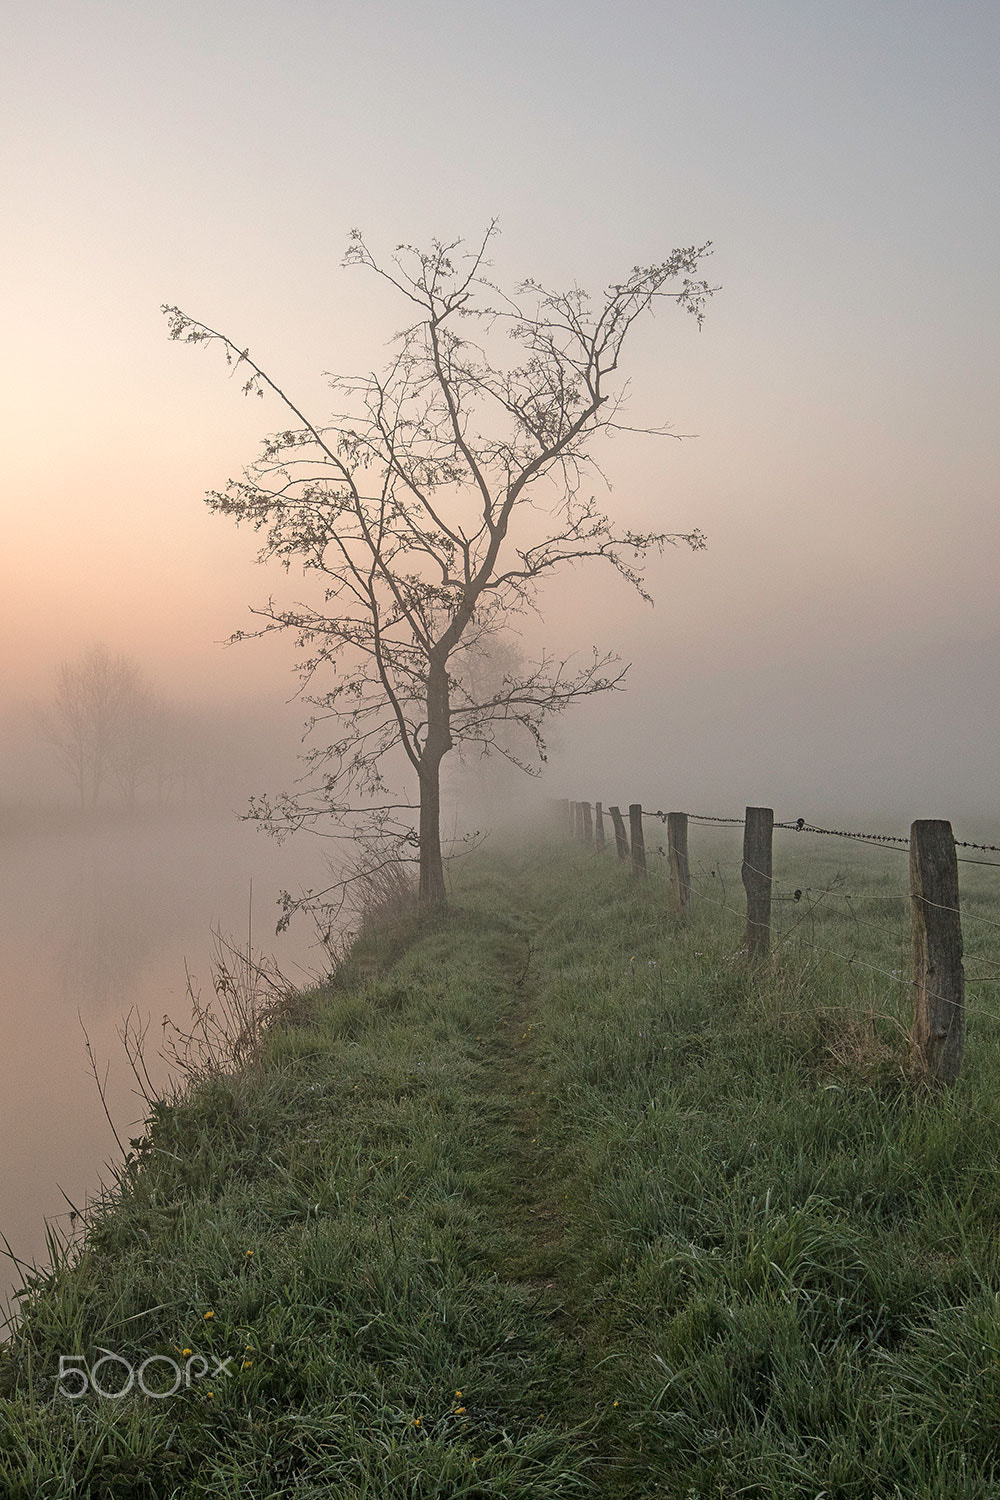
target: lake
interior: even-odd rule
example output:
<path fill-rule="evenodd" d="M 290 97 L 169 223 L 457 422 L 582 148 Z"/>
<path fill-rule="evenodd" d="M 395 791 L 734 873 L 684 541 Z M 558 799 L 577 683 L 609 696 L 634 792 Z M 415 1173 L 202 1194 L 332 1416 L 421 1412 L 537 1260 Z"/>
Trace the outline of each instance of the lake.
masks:
<path fill-rule="evenodd" d="M 212 994 L 213 927 L 246 947 L 250 881 L 253 881 L 253 946 L 274 956 L 284 976 L 299 984 L 326 970 L 326 958 L 307 917 L 294 920 L 289 932 L 275 937 L 278 891 L 319 883 L 325 874 L 322 844 L 307 837 L 280 846 L 250 825 L 212 814 L 114 825 L 8 830 L 0 841 L 0 1123 L 4 1145 L 0 1167 L 0 1232 L 24 1261 L 45 1261 L 45 1218 L 67 1229 L 69 1209 L 63 1193 L 78 1206 L 111 1175 L 104 1164 L 120 1157 L 87 1057 L 83 1026 L 90 1038 L 118 1135 L 127 1143 L 146 1113 L 116 1030 L 131 1008 L 151 1017 L 147 1050 L 156 1059 L 164 1014 L 181 1023 L 190 1015 L 185 964 L 204 997 Z M 0 1296 L 6 1298 L 18 1279 L 9 1260 L 0 1261 Z M 160 1064 L 153 1074 L 159 1084 L 167 1070 Z"/>

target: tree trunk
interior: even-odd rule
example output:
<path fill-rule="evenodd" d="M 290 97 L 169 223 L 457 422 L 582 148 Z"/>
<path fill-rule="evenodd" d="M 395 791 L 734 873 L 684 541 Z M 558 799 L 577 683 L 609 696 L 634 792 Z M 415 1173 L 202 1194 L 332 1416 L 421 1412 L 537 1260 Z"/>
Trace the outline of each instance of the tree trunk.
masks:
<path fill-rule="evenodd" d="M 440 762 L 430 768 L 422 769 L 419 780 L 420 798 L 419 821 L 419 903 L 422 909 L 444 908 L 446 896 L 440 835 L 440 789 L 439 778 Z"/>
<path fill-rule="evenodd" d="M 440 837 L 440 764 L 445 754 L 451 749 L 449 688 L 446 663 L 432 656 L 429 663 L 427 683 L 427 732 L 419 772 L 420 807 L 419 814 L 419 903 L 422 909 L 443 909 L 446 903 L 446 895 Z"/>

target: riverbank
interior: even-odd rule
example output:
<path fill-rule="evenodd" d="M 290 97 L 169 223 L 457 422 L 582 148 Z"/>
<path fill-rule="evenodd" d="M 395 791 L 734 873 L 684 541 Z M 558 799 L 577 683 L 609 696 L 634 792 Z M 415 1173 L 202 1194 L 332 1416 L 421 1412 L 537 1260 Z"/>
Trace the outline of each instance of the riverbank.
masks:
<path fill-rule="evenodd" d="M 785 957 L 754 982 L 733 958 L 732 934 L 706 901 L 685 929 L 666 914 L 662 884 L 639 890 L 613 859 L 544 847 L 525 856 L 480 855 L 462 875 L 452 915 L 435 927 L 387 934 L 271 1033 L 258 1064 L 157 1113 L 117 1196 L 95 1212 L 83 1252 L 38 1285 L 0 1368 L 0 1490 L 12 1500 L 71 1497 L 472 1497 L 666 1496 L 984 1497 L 1000 1479 L 995 1413 L 1000 1392 L 1000 1176 L 994 1163 L 1000 1094 L 982 1066 L 940 1101 L 914 1096 L 901 1072 L 905 1048 L 891 1025 L 857 1036 L 850 1056 L 828 1045 L 832 976 L 806 994 L 798 961 Z"/>

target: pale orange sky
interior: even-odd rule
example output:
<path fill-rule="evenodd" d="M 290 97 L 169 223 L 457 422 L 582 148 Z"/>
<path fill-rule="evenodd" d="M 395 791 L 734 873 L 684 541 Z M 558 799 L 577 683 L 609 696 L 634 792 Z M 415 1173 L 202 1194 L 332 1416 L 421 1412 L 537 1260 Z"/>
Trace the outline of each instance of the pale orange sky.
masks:
<path fill-rule="evenodd" d="M 401 314 L 370 280 L 339 265 L 350 227 L 359 225 L 376 248 L 502 226 L 495 274 L 597 286 L 684 243 L 715 241 L 709 276 L 722 285 L 702 330 L 669 308 L 641 331 L 630 358 L 635 422 L 668 420 L 692 442 L 620 439 L 603 456 L 623 515 L 709 533 L 706 554 L 669 553 L 653 570 L 656 611 L 639 610 L 614 580 L 575 578 L 551 590 L 551 632 L 566 645 L 614 647 L 635 661 L 629 696 L 562 722 L 558 773 L 571 795 L 596 795 L 611 772 L 651 788 L 674 776 L 681 806 L 708 794 L 733 804 L 797 795 L 914 804 L 913 815 L 949 815 L 949 797 L 985 807 L 996 780 L 998 597 L 997 161 L 1000 12 L 994 3 L 801 4 L 801 0 L 656 4 L 319 3 L 11 3 L 0 87 L 4 156 L 2 369 L 4 576 L 0 605 L 4 700 L 39 691 L 62 659 L 97 639 L 138 656 L 166 690 L 228 700 L 285 689 L 281 652 L 217 647 L 269 588 L 252 562 L 254 542 L 205 510 L 200 495 L 237 471 L 282 412 L 268 402 L 244 401 L 217 356 L 169 343 L 158 307 L 168 301 L 230 333 L 314 411 L 323 412 L 322 372 L 377 367 Z"/>

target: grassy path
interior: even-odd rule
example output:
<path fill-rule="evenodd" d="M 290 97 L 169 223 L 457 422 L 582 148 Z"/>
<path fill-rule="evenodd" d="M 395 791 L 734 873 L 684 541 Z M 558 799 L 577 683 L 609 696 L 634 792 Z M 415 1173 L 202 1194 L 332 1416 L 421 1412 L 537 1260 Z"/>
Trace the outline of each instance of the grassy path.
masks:
<path fill-rule="evenodd" d="M 563 1176 L 554 1114 L 534 1047 L 539 1018 L 530 916 L 505 882 L 501 899 L 491 879 L 444 928 L 419 937 L 376 979 L 355 987 L 348 971 L 335 992 L 319 997 L 308 1022 L 274 1034 L 259 1068 L 203 1087 L 183 1106 L 161 1111 L 120 1195 L 94 1215 L 85 1252 L 38 1293 L 0 1367 L 0 1488 L 5 1496 L 303 1496 L 544 1497 L 592 1493 L 593 1414 L 562 1229 Z M 148 1358 L 181 1360 L 185 1349 L 227 1370 L 164 1399 L 88 1395 L 77 1403 L 55 1390 L 60 1354 L 92 1365 L 106 1350 L 135 1368 Z M 371 974 L 373 956 L 361 952 L 356 968 Z"/>
<path fill-rule="evenodd" d="M 975 1066 L 948 1099 L 915 1099 L 898 1069 L 903 1046 L 890 1020 L 852 1023 L 850 1050 L 831 1045 L 831 1019 L 859 998 L 791 947 L 753 982 L 733 959 L 733 937 L 706 899 L 686 929 L 675 927 L 656 879 L 639 891 L 614 861 L 543 849 L 528 857 L 479 859 L 464 875 L 453 915 L 440 927 L 363 952 L 293 1025 L 273 1031 L 258 1066 L 206 1085 L 180 1106 L 160 1110 L 118 1193 L 93 1214 L 84 1252 L 37 1287 L 17 1338 L 0 1355 L 0 1494 L 13 1500 L 238 1500 L 561 1500 L 599 1496 L 612 1500 L 984 1500 L 1000 1495 L 1000 1095 L 995 1038 L 978 1033 Z M 95 1362 L 105 1350 L 136 1367 L 147 1358 L 203 1360 L 210 1371 L 172 1394 L 66 1397 L 56 1387 L 60 1355 Z M 812 940 L 833 947 L 844 939 L 811 925 Z"/>

